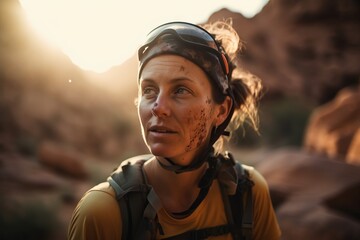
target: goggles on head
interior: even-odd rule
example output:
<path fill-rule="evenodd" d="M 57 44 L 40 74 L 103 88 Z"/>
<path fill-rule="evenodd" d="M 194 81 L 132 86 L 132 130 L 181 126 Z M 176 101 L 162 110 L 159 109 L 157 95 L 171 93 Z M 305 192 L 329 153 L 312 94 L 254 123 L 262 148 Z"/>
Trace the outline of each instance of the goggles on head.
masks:
<path fill-rule="evenodd" d="M 215 56 L 220 64 L 223 72 L 227 79 L 230 79 L 230 74 L 229 64 L 224 52 L 210 33 L 204 29 L 196 25 L 190 23 L 182 22 L 171 22 L 159 26 L 153 30 L 147 35 L 147 39 L 143 45 L 139 48 L 138 53 L 138 58 L 141 62 L 148 61 L 147 56 L 153 47 L 159 44 L 160 38 L 165 35 L 169 35 L 179 43 L 188 48 L 196 50 L 199 50 L 199 52 L 204 52 L 209 53 Z M 180 49 L 178 55 L 183 55 Z M 160 55 L 160 52 L 158 51 L 157 55 Z M 197 63 L 198 65 L 202 65 L 201 63 Z"/>

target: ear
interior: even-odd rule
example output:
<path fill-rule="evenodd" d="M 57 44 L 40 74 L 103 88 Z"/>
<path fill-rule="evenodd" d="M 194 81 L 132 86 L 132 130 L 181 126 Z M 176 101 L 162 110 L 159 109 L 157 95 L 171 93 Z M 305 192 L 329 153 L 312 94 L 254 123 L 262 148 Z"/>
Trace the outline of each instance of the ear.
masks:
<path fill-rule="evenodd" d="M 218 126 L 222 124 L 225 120 L 229 114 L 233 103 L 232 104 L 232 99 L 228 96 L 227 96 L 223 103 L 222 102 L 219 106 L 218 114 L 217 117 L 215 121 L 216 126 Z"/>

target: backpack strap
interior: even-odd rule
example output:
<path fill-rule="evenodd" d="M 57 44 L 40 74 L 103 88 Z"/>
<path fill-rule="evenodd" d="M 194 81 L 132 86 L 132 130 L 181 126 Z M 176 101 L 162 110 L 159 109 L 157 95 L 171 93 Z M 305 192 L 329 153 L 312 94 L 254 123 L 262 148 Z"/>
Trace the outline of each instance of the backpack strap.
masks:
<path fill-rule="evenodd" d="M 120 206 L 122 219 L 122 239 L 155 239 L 157 230 L 162 232 L 162 228 L 158 222 L 157 213 L 161 206 L 160 201 L 152 188 L 146 184 L 145 177 L 143 170 L 143 164 L 153 155 L 142 155 L 127 160 L 122 163 L 119 168 L 115 170 L 107 180 L 115 191 L 117 200 Z M 232 155 L 228 154 L 228 160 L 232 161 L 233 167 L 237 175 L 237 184 L 235 194 L 225 190 L 230 188 L 222 184 L 221 191 L 223 198 L 226 215 L 228 220 L 228 224 L 224 225 L 189 231 L 166 239 L 170 240 L 191 239 L 204 239 L 210 236 L 218 236 L 226 234 L 230 232 L 234 239 L 241 239 L 250 240 L 252 235 L 253 208 L 252 203 L 252 188 L 253 184 L 249 177 L 249 173 L 244 169 L 240 163 L 234 161 Z"/>
<path fill-rule="evenodd" d="M 161 208 L 161 204 L 159 199 L 152 187 L 149 193 L 147 196 L 147 201 L 148 203 L 145 208 L 143 212 L 143 215 L 137 229 L 133 239 L 141 240 L 148 239 L 155 239 L 157 231 L 157 230 L 160 226 L 158 222 L 157 213 L 160 208 Z"/>
<path fill-rule="evenodd" d="M 146 184 L 145 177 L 143 170 L 143 164 L 153 156 L 151 155 L 142 155 L 140 156 L 134 157 L 122 162 L 119 168 L 116 169 L 107 180 L 114 190 L 116 194 L 116 198 L 120 206 L 122 221 L 122 239 L 150 239 L 155 238 L 156 231 L 158 227 L 157 220 L 157 212 L 161 206 L 160 201 L 152 188 Z"/>
<path fill-rule="evenodd" d="M 238 180 L 236 192 L 234 195 L 228 194 L 222 191 L 224 201 L 225 209 L 227 213 L 228 221 L 231 224 L 233 224 L 238 227 L 232 233 L 233 239 L 241 239 L 248 240 L 252 239 L 253 206 L 252 201 L 252 190 L 253 182 L 249 178 L 249 173 L 245 170 L 241 164 L 233 159 L 232 155 L 228 154 L 229 159 L 234 162 L 234 168 L 238 176 Z"/>
<path fill-rule="evenodd" d="M 182 233 L 178 235 L 162 239 L 165 240 L 195 240 L 206 239 L 211 236 L 219 236 L 227 234 L 235 230 L 236 226 L 227 224 L 223 225 L 212 227 L 197 230 L 193 230 Z"/>
<path fill-rule="evenodd" d="M 252 189 L 253 183 L 249 178 L 249 173 L 240 163 L 236 162 L 230 153 L 229 153 L 224 157 L 217 158 L 217 165 L 221 170 L 217 176 L 221 185 L 221 192 L 223 199 L 225 212 L 228 220 L 228 224 L 212 227 L 188 231 L 171 237 L 165 238 L 167 240 L 187 240 L 206 239 L 211 236 L 218 236 L 230 233 L 234 240 L 252 240 L 252 234 L 253 211 L 252 196 Z"/>
<path fill-rule="evenodd" d="M 252 188 L 253 184 L 250 180 L 248 171 L 246 171 L 240 163 L 236 162 L 229 152 L 226 156 L 217 158 L 217 177 L 221 186 L 220 188 L 224 204 L 225 211 L 228 222 L 228 224 L 206 228 L 188 231 L 171 237 L 165 238 L 167 240 L 187 240 L 206 239 L 211 236 L 218 236 L 230 233 L 234 240 L 252 240 L 252 234 L 253 209 L 252 200 Z"/>
<path fill-rule="evenodd" d="M 245 207 L 243 207 L 243 213 L 241 226 L 242 232 L 242 234 L 245 240 L 249 240 L 252 239 L 253 217 L 253 212 L 252 191 L 252 187 L 254 184 L 249 178 L 249 173 L 242 167 L 240 163 L 237 163 L 238 166 L 241 166 L 243 174 L 241 179 L 240 177 L 239 180 L 238 184 L 242 189 L 242 191 L 237 191 L 242 193 L 242 198 L 243 204 L 245 201 Z M 246 199 L 244 199 L 244 194 L 246 195 Z"/>

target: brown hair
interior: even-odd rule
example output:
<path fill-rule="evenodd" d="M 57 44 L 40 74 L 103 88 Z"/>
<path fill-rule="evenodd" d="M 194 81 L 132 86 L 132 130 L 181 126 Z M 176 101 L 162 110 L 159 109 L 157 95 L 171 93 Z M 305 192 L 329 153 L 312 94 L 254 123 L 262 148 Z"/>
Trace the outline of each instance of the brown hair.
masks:
<path fill-rule="evenodd" d="M 239 67 L 235 68 L 239 52 L 244 48 L 244 44 L 236 31 L 232 26 L 232 19 L 228 19 L 223 21 L 217 21 L 213 23 L 206 24 L 201 26 L 215 36 L 215 38 L 229 57 L 230 63 L 234 69 L 230 82 L 230 86 L 234 99 L 234 113 L 227 129 L 231 134 L 237 129 L 242 126 L 244 122 L 246 122 L 253 127 L 256 132 L 259 132 L 258 101 L 260 99 L 262 91 L 262 86 L 261 81 L 258 77 Z M 213 87 L 213 96 L 216 102 L 220 103 L 224 101 L 225 97 L 224 95 L 220 96 L 218 91 Z M 215 143 L 215 150 L 218 152 L 223 152 L 224 138 L 222 137 Z"/>

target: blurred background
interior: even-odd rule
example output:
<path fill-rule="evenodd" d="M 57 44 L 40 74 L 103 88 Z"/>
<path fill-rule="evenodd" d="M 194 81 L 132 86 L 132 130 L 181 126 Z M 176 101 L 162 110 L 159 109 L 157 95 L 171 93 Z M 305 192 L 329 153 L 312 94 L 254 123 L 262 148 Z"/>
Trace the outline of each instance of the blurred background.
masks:
<path fill-rule="evenodd" d="M 246 5 L 244 0 L 231 1 L 206 8 L 208 1 L 200 1 L 200 5 L 184 2 L 182 6 L 168 6 L 165 1 L 120 6 L 121 11 L 115 11 L 103 1 L 84 1 L 76 8 L 78 1 L 32 1 L 0 0 L 0 239 L 66 239 L 67 226 L 75 206 L 85 191 L 104 180 L 125 158 L 148 152 L 142 140 L 135 107 L 137 67 L 136 48 L 148 31 L 159 24 L 167 21 L 180 20 L 202 23 L 231 18 L 234 26 L 247 46 L 241 54 L 239 65 L 262 79 L 265 87 L 265 93 L 260 105 L 260 136 L 244 125 L 230 141 L 230 146 L 237 160 L 256 167 L 268 181 L 272 199 L 283 233 L 283 239 L 360 239 L 360 96 L 359 80 L 360 72 L 360 4 L 357 0 L 311 1 L 296 1 L 284 0 L 256 1 L 256 6 Z M 114 25 L 96 25 L 105 19 Z M 124 15 L 123 20 L 117 19 L 116 15 Z"/>

